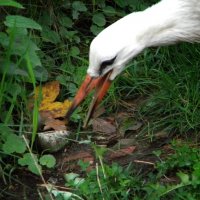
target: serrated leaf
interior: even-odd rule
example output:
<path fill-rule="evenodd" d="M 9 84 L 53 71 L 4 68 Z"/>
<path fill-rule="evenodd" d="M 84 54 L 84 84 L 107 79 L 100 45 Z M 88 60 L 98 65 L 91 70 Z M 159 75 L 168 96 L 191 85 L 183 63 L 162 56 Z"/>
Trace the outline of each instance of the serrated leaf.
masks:
<path fill-rule="evenodd" d="M 106 24 L 106 20 L 104 15 L 101 13 L 97 13 L 93 15 L 92 19 L 93 23 L 101 27 L 105 25 Z"/>
<path fill-rule="evenodd" d="M 41 167 L 38 163 L 38 159 L 36 155 L 34 154 L 31 155 L 30 153 L 25 153 L 27 154 L 24 154 L 22 158 L 18 159 L 18 164 L 20 164 L 22 166 L 28 166 L 28 169 L 32 172 L 37 175 L 41 174 Z"/>
<path fill-rule="evenodd" d="M 14 134 L 9 134 L 6 141 L 3 145 L 3 151 L 8 154 L 11 154 L 15 152 L 18 153 L 24 153 L 26 149 L 26 145 L 22 138 Z"/>
<path fill-rule="evenodd" d="M 9 6 L 22 9 L 23 8 L 24 8 L 21 4 L 15 1 L 11 0 L 1 0 L 0 2 L 0 6 Z"/>
<path fill-rule="evenodd" d="M 53 168 L 55 166 L 56 162 L 56 160 L 54 156 L 49 154 L 50 155 L 43 155 L 39 160 L 40 164 L 45 166 L 49 168 Z"/>
<path fill-rule="evenodd" d="M 32 19 L 18 15 L 9 15 L 7 16 L 6 17 L 6 21 L 4 21 L 4 24 L 9 27 L 13 27 L 26 28 L 34 29 L 38 30 L 42 30 L 42 27 L 36 22 Z"/>
<path fill-rule="evenodd" d="M 88 11 L 87 10 L 87 8 L 83 2 L 79 1 L 74 1 L 72 4 L 72 8 L 75 10 L 82 12 Z"/>

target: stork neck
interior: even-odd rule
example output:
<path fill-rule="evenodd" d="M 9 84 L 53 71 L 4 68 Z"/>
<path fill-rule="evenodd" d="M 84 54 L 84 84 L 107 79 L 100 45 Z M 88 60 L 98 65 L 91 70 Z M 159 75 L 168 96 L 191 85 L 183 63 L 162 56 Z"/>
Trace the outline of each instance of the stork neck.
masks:
<path fill-rule="evenodd" d="M 200 23 L 200 8 L 197 6 L 200 6 L 200 1 L 192 0 L 162 0 L 162 1 L 147 9 L 139 14 L 140 15 L 139 24 L 137 28 L 139 29 L 137 40 L 141 42 L 145 47 L 165 45 L 168 44 L 172 44 L 178 41 L 195 41 L 195 37 L 199 36 L 200 27 L 199 29 Z"/>

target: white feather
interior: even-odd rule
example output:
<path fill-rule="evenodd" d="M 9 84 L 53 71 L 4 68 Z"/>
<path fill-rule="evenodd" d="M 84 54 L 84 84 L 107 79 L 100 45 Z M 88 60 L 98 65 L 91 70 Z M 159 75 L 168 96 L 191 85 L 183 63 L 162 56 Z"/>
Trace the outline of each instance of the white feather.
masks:
<path fill-rule="evenodd" d="M 122 18 L 105 29 L 93 40 L 90 46 L 88 74 L 96 77 L 104 74 L 113 69 L 110 79 L 114 79 L 124 68 L 128 61 L 129 61 L 136 56 L 143 50 L 148 47 L 172 44 L 180 41 L 195 42 L 200 42 L 200 0 L 163 0 L 158 3 L 141 12 L 134 12 Z M 99 74 L 99 69 L 102 62 L 113 58 L 116 56 L 115 62 L 111 65 L 106 67 L 102 74 Z"/>

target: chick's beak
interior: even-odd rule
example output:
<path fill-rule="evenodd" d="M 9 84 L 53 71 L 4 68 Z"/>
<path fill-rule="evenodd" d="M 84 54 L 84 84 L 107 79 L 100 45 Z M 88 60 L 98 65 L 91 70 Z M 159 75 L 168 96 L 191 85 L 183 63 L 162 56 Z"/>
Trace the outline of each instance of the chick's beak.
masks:
<path fill-rule="evenodd" d="M 95 78 L 96 77 L 92 77 L 89 75 L 88 74 L 77 92 L 72 104 L 66 115 L 67 120 L 68 120 L 77 107 L 81 104 L 89 93 L 94 89 L 95 91 L 92 101 L 90 105 L 88 113 L 86 119 L 84 123 L 84 127 L 86 127 L 95 110 L 107 92 L 110 86 L 112 81 L 109 78 L 112 72 L 112 70 L 105 74 L 104 76 Z"/>

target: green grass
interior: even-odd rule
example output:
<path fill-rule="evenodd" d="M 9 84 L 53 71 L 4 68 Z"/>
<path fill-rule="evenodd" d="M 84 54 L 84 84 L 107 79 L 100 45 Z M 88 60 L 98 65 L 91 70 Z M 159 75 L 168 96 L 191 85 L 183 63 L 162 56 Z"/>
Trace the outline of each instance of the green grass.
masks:
<path fill-rule="evenodd" d="M 121 93 L 126 92 L 128 97 L 133 96 L 135 99 L 138 95 L 142 95 L 146 97 L 146 101 L 140 106 L 139 112 L 141 117 L 147 119 L 150 124 L 151 128 L 156 130 L 165 128 L 171 131 L 176 131 L 180 133 L 187 132 L 191 130 L 198 131 L 200 126 L 199 120 L 200 112 L 200 89 L 199 84 L 200 71 L 198 58 L 200 55 L 200 50 L 199 45 L 185 44 L 181 44 L 176 46 L 157 48 L 159 49 L 148 49 L 133 62 L 118 81 L 118 89 Z"/>

